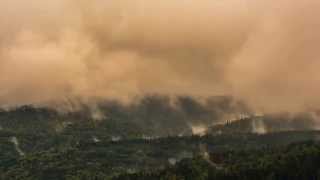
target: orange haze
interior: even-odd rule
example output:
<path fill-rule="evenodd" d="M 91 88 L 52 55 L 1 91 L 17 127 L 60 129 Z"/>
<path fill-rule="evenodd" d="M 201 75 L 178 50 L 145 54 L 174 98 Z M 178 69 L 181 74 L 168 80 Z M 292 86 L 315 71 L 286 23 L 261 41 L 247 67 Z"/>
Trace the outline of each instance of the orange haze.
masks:
<path fill-rule="evenodd" d="M 320 0 L 263 0 L 259 1 L 247 0 L 131 0 L 30 0 L 26 1 L 16 0 L 2 0 L 0 10 L 0 106 L 12 106 L 26 104 L 42 104 L 59 103 L 71 98 L 76 98 L 85 100 L 112 98 L 128 101 L 133 97 L 146 94 L 187 95 L 202 97 L 218 95 L 231 95 L 244 100 L 258 111 L 267 111 L 298 110 L 317 107 L 320 103 L 320 81 L 319 70 L 320 64 L 319 56 L 320 48 Z"/>

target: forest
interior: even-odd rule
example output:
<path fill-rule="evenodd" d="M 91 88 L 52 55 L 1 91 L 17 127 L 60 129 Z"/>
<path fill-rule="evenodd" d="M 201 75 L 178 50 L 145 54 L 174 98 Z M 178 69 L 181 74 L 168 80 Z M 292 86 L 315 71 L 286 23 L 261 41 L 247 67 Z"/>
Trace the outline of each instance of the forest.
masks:
<path fill-rule="evenodd" d="M 188 97 L 177 98 L 173 106 L 168 97 L 150 96 L 142 99 L 134 105 L 126 106 L 116 102 L 104 102 L 93 107 L 83 106 L 80 110 L 61 112 L 54 109 L 25 106 L 13 109 L 4 109 L 0 111 L 0 179 L 9 180 L 40 180 L 44 179 L 61 180 L 148 179 L 182 179 L 309 179 L 319 179 L 320 137 L 320 131 L 314 130 L 315 123 L 312 114 L 303 112 L 293 116 L 287 113 L 276 114 L 256 115 L 252 114 L 246 106 L 227 97 L 214 97 L 202 103 Z M 225 117 L 230 118 L 223 123 Z"/>

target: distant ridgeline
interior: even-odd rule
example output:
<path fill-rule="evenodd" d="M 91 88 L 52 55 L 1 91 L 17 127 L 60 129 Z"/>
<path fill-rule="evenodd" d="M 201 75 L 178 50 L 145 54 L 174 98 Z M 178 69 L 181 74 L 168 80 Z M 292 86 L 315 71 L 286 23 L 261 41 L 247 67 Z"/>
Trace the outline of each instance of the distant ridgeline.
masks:
<path fill-rule="evenodd" d="M 213 97 L 206 99 L 201 102 L 190 97 L 183 97 L 171 98 L 164 96 L 155 96 L 142 97 L 129 105 L 122 104 L 116 101 L 110 101 L 100 102 L 94 105 L 78 104 L 78 108 L 75 110 L 61 112 L 48 108 L 38 108 L 31 106 L 25 106 L 14 109 L 0 111 L 0 126 L 3 131 L 10 131 L 27 133 L 48 134 L 66 133 L 72 131 L 78 131 L 84 134 L 90 131 L 94 131 L 94 135 L 98 135 L 102 132 L 102 136 L 120 136 L 126 138 L 131 137 L 135 138 L 145 136 L 175 136 L 192 135 L 194 132 L 194 128 L 199 126 L 208 127 L 218 123 L 224 122 L 226 118 L 232 117 L 234 118 L 242 114 L 250 114 L 250 110 L 245 104 L 235 100 L 230 97 Z"/>
<path fill-rule="evenodd" d="M 320 129 L 319 124 L 315 116 L 313 111 L 313 113 L 307 112 L 309 113 L 301 113 L 293 114 L 287 113 L 271 114 L 260 116 L 244 117 L 246 118 L 239 119 L 232 121 L 228 121 L 225 123 L 216 125 L 209 127 L 207 132 L 210 134 L 243 133 L 251 133 L 262 134 L 275 132 L 292 131 L 318 130 Z"/>
<path fill-rule="evenodd" d="M 314 116 L 310 113 L 301 113 L 293 115 L 287 113 L 256 116 L 250 110 L 244 103 L 237 101 L 230 97 L 211 97 L 200 102 L 190 97 L 178 97 L 174 99 L 164 96 L 157 96 L 156 95 L 142 98 L 128 105 L 122 104 L 116 101 L 110 101 L 100 102 L 94 105 L 81 104 L 77 110 L 60 112 L 49 108 L 38 108 L 31 106 L 24 106 L 9 110 L 0 110 L 0 131 L 10 133 L 20 133 L 41 135 L 73 134 L 80 134 L 83 136 L 100 136 L 111 139 L 114 137 L 130 138 L 176 136 L 188 136 L 194 134 L 199 134 L 203 135 L 207 133 L 211 134 L 228 133 L 260 133 L 296 130 L 315 130 L 317 126 Z"/>

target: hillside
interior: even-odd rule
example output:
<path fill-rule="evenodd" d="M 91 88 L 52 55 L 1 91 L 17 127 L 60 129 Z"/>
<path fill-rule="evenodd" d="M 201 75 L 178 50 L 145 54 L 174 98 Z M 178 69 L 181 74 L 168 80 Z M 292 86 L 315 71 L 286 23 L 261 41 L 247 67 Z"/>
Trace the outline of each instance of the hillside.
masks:
<path fill-rule="evenodd" d="M 245 108 L 240 104 L 236 105 L 231 99 L 223 98 L 212 99 L 204 105 L 190 98 L 183 97 L 177 101 L 175 106 L 170 105 L 169 99 L 157 96 L 143 99 L 135 105 L 125 106 L 115 102 L 102 103 L 94 108 L 85 105 L 78 111 L 59 112 L 55 109 L 26 106 L 13 109 L 0 111 L 0 179 L 28 179 L 32 180 L 53 179 L 105 179 L 122 178 L 137 179 L 145 177 L 145 173 L 156 179 L 164 173 L 179 174 L 181 167 L 186 168 L 194 162 L 202 164 L 205 171 L 221 166 L 206 160 L 220 154 L 223 158 L 219 160 L 224 162 L 223 169 L 219 173 L 230 176 L 229 168 L 240 172 L 229 165 L 246 162 L 254 164 L 258 161 L 248 155 L 252 154 L 262 154 L 267 157 L 269 152 L 276 152 L 280 154 L 293 143 L 303 146 L 304 142 L 312 142 L 317 149 L 320 138 L 320 131 L 313 130 L 315 122 L 309 113 L 303 113 L 293 116 L 283 114 L 246 117 L 224 123 L 221 117 L 230 117 L 235 114 L 244 113 Z M 199 133 L 194 130 L 197 126 L 205 128 Z M 244 174 L 248 167 L 240 164 Z M 226 103 L 221 107 L 221 101 Z"/>

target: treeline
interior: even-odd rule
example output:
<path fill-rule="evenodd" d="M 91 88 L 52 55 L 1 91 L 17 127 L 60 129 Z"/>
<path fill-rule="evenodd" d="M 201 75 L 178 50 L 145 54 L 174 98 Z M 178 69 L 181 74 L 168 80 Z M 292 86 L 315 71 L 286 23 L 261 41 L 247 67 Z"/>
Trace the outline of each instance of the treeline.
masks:
<path fill-rule="evenodd" d="M 128 104 L 124 104 L 118 101 L 100 101 L 88 104 L 80 102 L 71 102 L 59 109 L 60 110 L 43 107 L 42 108 L 30 106 L 19 107 L 7 110 L 0 110 L 0 127 L 4 130 L 11 130 L 27 134 L 35 131 L 39 134 L 54 134 L 69 130 L 75 132 L 83 133 L 83 130 L 106 135 L 110 135 L 126 137 L 137 137 L 142 135 L 157 136 L 192 135 L 192 125 L 198 125 L 209 126 L 215 123 L 220 123 L 224 121 L 225 117 L 239 114 L 250 113 L 249 108 L 243 103 L 227 96 L 212 97 L 204 99 L 201 102 L 197 99 L 188 96 L 172 97 L 156 95 L 142 97 L 137 99 Z"/>
<path fill-rule="evenodd" d="M 116 101 L 100 101 L 93 104 L 89 104 L 78 102 L 71 102 L 64 106 L 64 111 L 50 108 L 42 107 L 24 106 L 6 110 L 0 108 L 0 131 L 20 133 L 27 135 L 33 134 L 47 136 L 55 135 L 63 133 L 72 134 L 90 134 L 102 137 L 120 136 L 123 138 L 140 138 L 144 135 L 149 136 L 158 136 L 162 137 L 171 136 L 189 136 L 193 134 L 193 127 L 203 127 L 208 128 L 208 134 L 227 133 L 249 133 L 256 132 L 256 129 L 262 129 L 266 132 L 275 132 L 293 130 L 313 130 L 316 125 L 315 117 L 320 116 L 318 112 L 303 112 L 294 114 L 290 113 L 267 114 L 257 118 L 247 105 L 231 97 L 226 96 L 212 97 L 200 100 L 188 96 L 172 97 L 156 95 L 151 95 L 139 98 L 131 103 L 126 104 Z"/>

